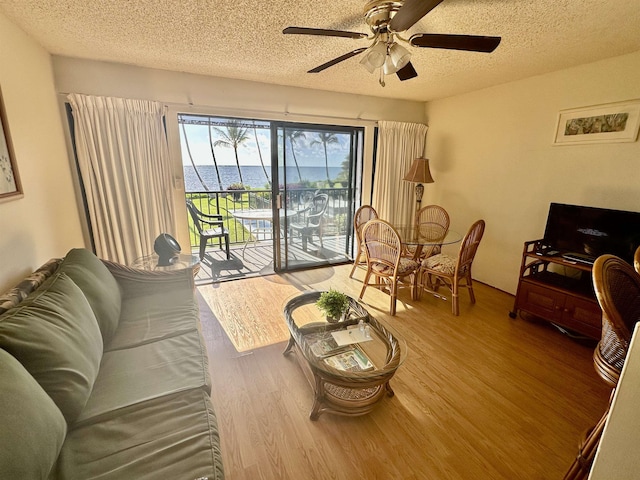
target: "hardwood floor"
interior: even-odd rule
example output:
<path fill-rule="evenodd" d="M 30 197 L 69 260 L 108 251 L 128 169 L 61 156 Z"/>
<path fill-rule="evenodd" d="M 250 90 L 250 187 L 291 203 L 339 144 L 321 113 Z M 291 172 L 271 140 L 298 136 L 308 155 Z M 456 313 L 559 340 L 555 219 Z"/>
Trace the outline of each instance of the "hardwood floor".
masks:
<path fill-rule="evenodd" d="M 471 306 L 465 292 L 460 300 L 460 317 L 451 316 L 451 304 L 426 294 L 417 302 L 411 302 L 409 289 L 400 290 L 396 317 L 388 316 L 388 296 L 370 287 L 364 297 L 369 312 L 396 330 L 408 343 L 410 354 L 391 382 L 396 396 L 386 399 L 370 414 L 354 418 L 323 414 L 316 422 L 309 420 L 313 394 L 294 356 L 282 356 L 286 341 L 238 354 L 204 301 L 200 302 L 204 336 L 208 347 L 213 388 L 212 394 L 219 425 L 227 480 L 388 479 L 493 479 L 561 479 L 575 457 L 580 436 L 602 416 L 610 393 L 596 374 L 592 362 L 593 345 L 577 343 L 546 324 L 509 318 L 508 313 L 513 305 L 513 296 L 476 282 L 477 304 Z M 282 309 L 285 300 L 298 290 L 336 288 L 355 297 L 360 293 L 362 270 L 349 280 L 350 264 L 290 274 L 218 283 L 216 293 L 229 305 L 243 305 L 244 314 L 269 321 L 283 321 Z"/>

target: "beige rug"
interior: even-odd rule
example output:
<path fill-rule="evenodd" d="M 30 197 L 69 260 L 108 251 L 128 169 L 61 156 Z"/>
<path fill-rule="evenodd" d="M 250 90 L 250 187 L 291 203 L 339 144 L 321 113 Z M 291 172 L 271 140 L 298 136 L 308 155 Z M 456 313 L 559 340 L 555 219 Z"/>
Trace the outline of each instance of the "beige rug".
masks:
<path fill-rule="evenodd" d="M 298 289 L 291 285 L 278 282 L 276 275 L 273 282 L 265 281 L 265 277 L 252 278 L 241 280 L 224 282 L 196 287 L 221 325 L 238 352 L 242 352 L 286 341 L 290 338 L 283 314 L 283 308 L 288 298 L 299 293 Z"/>

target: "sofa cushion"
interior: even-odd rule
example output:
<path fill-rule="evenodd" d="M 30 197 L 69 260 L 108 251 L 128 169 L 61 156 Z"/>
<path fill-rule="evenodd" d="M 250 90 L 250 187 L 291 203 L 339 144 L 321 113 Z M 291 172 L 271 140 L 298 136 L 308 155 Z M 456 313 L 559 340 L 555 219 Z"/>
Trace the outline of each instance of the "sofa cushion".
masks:
<path fill-rule="evenodd" d="M 199 389 L 209 392 L 211 388 L 206 351 L 199 331 L 195 330 L 184 334 L 131 348 L 104 353 L 99 373 L 90 397 L 77 422 L 79 423 L 100 421 L 101 417 L 117 410 L 168 394 L 191 389 Z"/>
<path fill-rule="evenodd" d="M 75 420 L 89 398 L 98 370 L 103 349 L 102 338 L 93 311 L 79 287 L 66 274 L 55 274 L 20 304 L 0 316 L 0 346 L 19 360 L 55 402 L 69 424 Z"/>
<path fill-rule="evenodd" d="M 60 456 L 56 477 L 61 480 L 79 479 L 88 480 L 92 479 L 109 480 L 134 479 L 139 480 L 174 479 L 194 480 L 201 477 L 210 480 L 222 480 L 224 476 L 221 461 L 220 443 L 216 419 L 209 397 L 203 390 L 191 390 L 148 401 L 119 411 L 97 423 L 79 426 L 69 433 Z"/>
<path fill-rule="evenodd" d="M 65 257 L 58 271 L 67 274 L 82 290 L 92 309 L 98 322 L 103 339 L 104 344 L 107 345 L 117 329 L 121 306 L 121 293 L 118 284 L 113 276 L 99 258 L 89 250 L 83 249 L 71 249 Z"/>
<path fill-rule="evenodd" d="M 177 288 L 169 291 L 165 290 L 129 298 L 123 300 L 120 323 L 114 336 L 105 351 L 109 351 L 133 347 L 158 340 L 182 334 L 197 329 L 199 322 L 198 311 L 194 296 L 193 290 L 189 288 Z"/>
<path fill-rule="evenodd" d="M 12 355 L 0 349 L 0 412 L 2 412 L 2 432 L 0 436 L 0 479 L 43 479 L 47 478 L 55 463 L 65 438 L 67 427 L 64 417 L 56 405 L 38 383 Z"/>

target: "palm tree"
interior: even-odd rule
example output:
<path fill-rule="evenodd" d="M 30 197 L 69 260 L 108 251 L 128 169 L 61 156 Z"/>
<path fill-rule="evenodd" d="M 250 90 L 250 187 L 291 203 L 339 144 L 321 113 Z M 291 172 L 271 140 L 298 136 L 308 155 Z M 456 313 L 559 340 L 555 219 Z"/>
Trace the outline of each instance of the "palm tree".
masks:
<path fill-rule="evenodd" d="M 324 149 L 325 163 L 326 170 L 327 180 L 331 187 L 331 183 L 328 164 L 327 144 L 332 144 L 339 143 L 336 134 L 331 132 L 319 132 L 317 134 L 320 140 L 315 140 L 311 141 L 310 145 L 322 144 Z"/>
<path fill-rule="evenodd" d="M 247 141 L 249 137 L 247 133 L 248 128 L 242 126 L 238 120 L 230 120 L 224 129 L 216 127 L 213 128 L 224 138 L 215 141 L 213 146 L 220 146 L 228 148 L 233 148 L 238 169 L 240 183 L 243 184 L 243 180 L 238 155 L 238 147 Z"/>
<path fill-rule="evenodd" d="M 297 171 L 299 177 L 299 181 L 302 182 L 302 178 L 300 170 L 295 153 L 295 147 L 297 144 L 298 140 L 302 138 L 306 138 L 305 132 L 297 130 L 287 130 L 287 137 L 289 140 L 291 146 L 292 154 Z"/>
<path fill-rule="evenodd" d="M 209 142 L 212 155 L 219 186 L 219 190 L 223 190 L 223 188 L 220 174 L 219 169 L 215 155 L 214 149 L 214 145 L 212 137 L 212 132 L 211 117 L 208 117 L 209 122 L 208 131 Z"/>
<path fill-rule="evenodd" d="M 183 134 L 184 136 L 185 144 L 189 158 L 196 174 L 205 191 L 209 192 L 209 189 L 199 172 L 192 156 L 185 128 L 185 123 L 181 122 Z"/>
<path fill-rule="evenodd" d="M 263 161 L 260 146 L 257 135 L 257 130 L 255 121 L 253 121 L 253 128 L 255 140 L 257 148 L 260 161 L 266 178 L 269 185 L 270 188 L 271 186 L 271 182 Z"/>

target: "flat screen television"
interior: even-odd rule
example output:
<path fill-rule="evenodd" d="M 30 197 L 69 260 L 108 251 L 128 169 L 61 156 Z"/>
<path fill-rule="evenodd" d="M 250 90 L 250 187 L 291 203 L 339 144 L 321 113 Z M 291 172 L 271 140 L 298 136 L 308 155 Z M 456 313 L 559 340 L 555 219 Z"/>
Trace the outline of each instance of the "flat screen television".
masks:
<path fill-rule="evenodd" d="M 640 212 L 634 212 L 582 206 L 555 203 L 551 203 L 547 220 L 544 237 L 544 243 L 555 250 L 585 255 L 594 259 L 603 254 L 613 254 L 632 264 L 635 250 L 640 244 Z"/>

